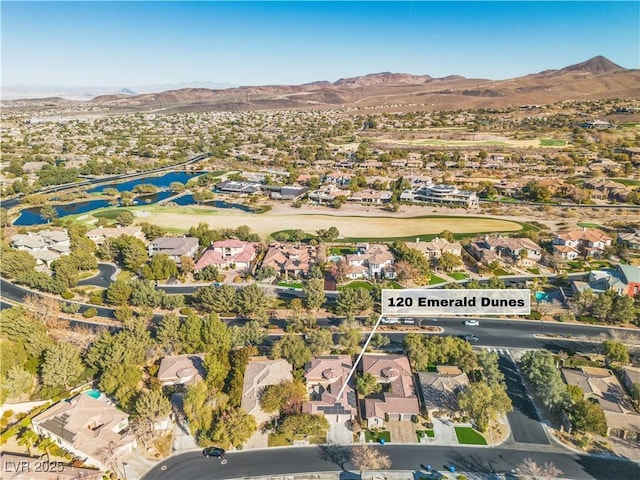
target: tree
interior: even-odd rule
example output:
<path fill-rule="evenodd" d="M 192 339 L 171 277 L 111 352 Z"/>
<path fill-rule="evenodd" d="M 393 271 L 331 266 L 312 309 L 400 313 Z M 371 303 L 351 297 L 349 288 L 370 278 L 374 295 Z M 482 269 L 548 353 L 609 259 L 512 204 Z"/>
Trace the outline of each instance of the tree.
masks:
<path fill-rule="evenodd" d="M 326 438 L 326 434 L 329 428 L 329 424 L 327 419 L 324 415 L 304 413 L 287 415 L 278 428 L 278 432 L 282 434 L 291 441 L 299 437 L 319 437 Z"/>
<path fill-rule="evenodd" d="M 195 264 L 194 260 L 190 257 L 185 255 L 180 257 L 180 269 L 183 273 L 188 274 L 192 272 L 194 270 Z"/>
<path fill-rule="evenodd" d="M 245 318 L 260 319 L 264 319 L 266 315 L 266 311 L 269 306 L 270 300 L 264 290 L 256 284 L 252 283 L 239 291 L 236 298 L 236 305 L 238 313 Z"/>
<path fill-rule="evenodd" d="M 114 305 L 126 305 L 133 291 L 131 284 L 123 280 L 117 280 L 112 282 L 107 289 L 105 294 L 107 302 Z"/>
<path fill-rule="evenodd" d="M 233 346 L 261 345 L 264 341 L 268 334 L 267 329 L 262 326 L 260 322 L 256 321 L 248 321 L 245 325 L 240 327 L 236 326 L 231 327 L 231 342 Z"/>
<path fill-rule="evenodd" d="M 273 344 L 272 355 L 275 359 L 283 358 L 289 362 L 296 369 L 302 369 L 306 363 L 311 360 L 311 353 L 309 349 L 305 344 L 301 337 L 297 335 L 288 334 L 283 336 Z"/>
<path fill-rule="evenodd" d="M 333 346 L 333 340 L 331 331 L 326 328 L 322 328 L 318 329 L 314 329 L 307 334 L 307 343 L 310 350 L 313 355 L 322 355 L 328 353 Z"/>
<path fill-rule="evenodd" d="M 377 333 L 373 335 L 371 339 L 370 344 L 373 348 L 378 350 L 390 344 L 391 340 L 389 336 L 382 334 Z"/>
<path fill-rule="evenodd" d="M 124 210 L 118 214 L 116 218 L 116 222 L 120 225 L 124 227 L 126 227 L 130 225 L 134 222 L 135 218 L 133 214 L 133 213 L 128 210 Z"/>
<path fill-rule="evenodd" d="M 404 349 L 415 371 L 423 371 L 427 369 L 429 362 L 429 351 L 423 341 L 422 335 L 414 333 L 409 333 L 404 337 L 403 342 Z"/>
<path fill-rule="evenodd" d="M 546 350 L 533 350 L 525 353 L 521 359 L 521 368 L 522 372 L 533 388 L 536 394 L 547 408 L 558 410 L 564 407 L 568 401 L 568 396 L 566 385 L 561 377 L 552 353 Z"/>
<path fill-rule="evenodd" d="M 355 354 L 358 350 L 362 339 L 362 334 L 361 330 L 356 326 L 351 327 L 341 327 L 341 334 L 338 338 L 338 344 L 345 350 L 347 354 L 351 355 Z"/>
<path fill-rule="evenodd" d="M 627 295 L 616 295 L 613 300 L 611 310 L 607 318 L 607 322 L 612 324 L 631 323 L 640 315 L 640 310 L 635 307 L 633 298 Z"/>
<path fill-rule="evenodd" d="M 34 271 L 36 264 L 36 260 L 27 251 L 21 250 L 16 250 L 6 247 L 1 247 L 0 264 L 0 270 L 3 276 L 10 278 L 15 278 L 22 274 L 26 274 Z"/>
<path fill-rule="evenodd" d="M 607 340 L 602 343 L 603 350 L 607 363 L 610 364 L 615 362 L 624 364 L 629 363 L 629 353 L 627 348 L 625 344 L 621 342 L 613 340 Z"/>
<path fill-rule="evenodd" d="M 76 286 L 79 280 L 79 268 L 74 258 L 70 255 L 66 255 L 53 262 L 52 266 L 52 270 L 56 279 L 61 281 L 68 289 Z"/>
<path fill-rule="evenodd" d="M 303 292 L 305 296 L 305 301 L 306 307 L 310 310 L 315 310 L 320 308 L 325 301 L 324 280 L 322 279 L 310 279 L 303 289 Z"/>
<path fill-rule="evenodd" d="M 53 297 L 29 294 L 24 297 L 23 304 L 25 308 L 27 316 L 42 323 L 44 325 L 50 325 L 59 320 L 60 314 L 60 302 Z"/>
<path fill-rule="evenodd" d="M 372 394 L 380 392 L 382 388 L 382 385 L 378 383 L 375 377 L 369 372 L 366 372 L 356 378 L 355 387 L 360 397 L 367 397 Z"/>
<path fill-rule="evenodd" d="M 6 381 L 3 381 L 3 389 L 7 398 L 14 398 L 31 392 L 34 385 L 34 375 L 26 370 L 20 365 L 13 365 L 7 373 Z"/>
<path fill-rule="evenodd" d="M 192 312 L 189 312 L 186 318 L 179 327 L 178 331 L 183 351 L 187 353 L 194 353 L 202 351 L 203 345 L 202 339 L 203 321 L 201 317 Z"/>
<path fill-rule="evenodd" d="M 495 352 L 490 352 L 486 350 L 482 350 L 477 353 L 477 359 L 482 371 L 482 374 L 485 381 L 491 388 L 504 388 L 504 374 L 500 371 L 498 363 L 499 355 Z"/>
<path fill-rule="evenodd" d="M 336 310 L 339 315 L 343 315 L 349 318 L 353 318 L 354 315 L 361 312 L 373 309 L 374 303 L 373 299 L 368 290 L 363 288 L 345 288 L 339 292 L 336 304 Z"/>
<path fill-rule="evenodd" d="M 135 410 L 138 415 L 154 422 L 167 417 L 171 410 L 171 403 L 161 391 L 156 389 L 154 389 L 143 393 L 138 397 L 135 403 Z"/>
<path fill-rule="evenodd" d="M 607 425 L 603 410 L 597 402 L 589 399 L 582 399 L 575 403 L 570 409 L 570 416 L 571 422 L 574 428 L 579 431 L 589 433 L 593 433 L 605 436 L 607 433 Z"/>
<path fill-rule="evenodd" d="M 231 348 L 231 333 L 226 323 L 222 322 L 217 314 L 213 313 L 208 316 L 203 317 L 202 321 L 201 338 L 203 345 L 203 350 L 220 358 L 226 358 Z"/>
<path fill-rule="evenodd" d="M 121 250 L 121 256 L 124 267 L 131 271 L 135 272 L 148 260 L 148 253 L 146 247 L 142 241 L 134 237 L 129 237 L 133 239 L 131 242 L 126 244 Z M 124 235 L 120 237 L 121 239 Z"/>
<path fill-rule="evenodd" d="M 148 241 L 152 241 L 159 237 L 164 236 L 164 231 L 159 226 L 151 224 L 147 222 L 142 222 L 139 224 L 145 237 Z"/>
<path fill-rule="evenodd" d="M 174 260 L 165 254 L 158 253 L 153 256 L 148 265 L 142 266 L 142 274 L 145 279 L 156 280 L 165 280 L 177 275 L 178 271 L 178 268 Z"/>
<path fill-rule="evenodd" d="M 27 427 L 22 427 L 18 434 L 18 445 L 27 447 L 30 456 L 32 456 L 32 452 L 31 450 L 36 443 L 37 443 L 40 438 L 31 428 Z"/>
<path fill-rule="evenodd" d="M 452 232 L 448 230 L 442 230 L 444 231 L 440 232 L 439 237 L 444 239 L 448 241 L 449 242 L 454 242 L 455 240 L 453 232 Z"/>
<path fill-rule="evenodd" d="M 225 379 L 229 372 L 230 367 L 229 366 L 227 357 L 220 358 L 208 352 L 205 356 L 204 365 L 206 372 L 206 380 L 208 385 L 218 390 L 223 388 Z"/>
<path fill-rule="evenodd" d="M 455 270 L 459 268 L 463 265 L 462 259 L 456 255 L 444 251 L 437 261 L 438 266 L 442 271 L 449 272 Z"/>
<path fill-rule="evenodd" d="M 197 437 L 200 431 L 208 431 L 211 427 L 213 420 L 213 410 L 216 405 L 214 392 L 203 382 L 200 382 L 188 387 L 183 402 L 183 409 L 192 434 Z"/>
<path fill-rule="evenodd" d="M 365 471 L 370 470 L 388 470 L 391 466 L 391 461 L 388 455 L 384 454 L 379 450 L 368 445 L 357 445 L 352 449 L 351 458 L 351 463 L 359 470 L 361 478 Z"/>
<path fill-rule="evenodd" d="M 198 288 L 193 295 L 193 301 L 196 306 L 203 310 L 215 312 L 219 314 L 233 312 L 235 308 L 236 289 L 230 285 L 224 284 L 219 286 L 207 286 Z"/>
<path fill-rule="evenodd" d="M 142 372 L 137 365 L 127 364 L 117 364 L 104 371 L 98 384 L 101 391 L 108 395 L 112 395 L 121 406 L 126 410 L 130 410 L 132 406 L 132 402 L 138 389 L 138 386 L 142 379 Z"/>
<path fill-rule="evenodd" d="M 179 316 L 174 313 L 169 313 L 162 318 L 157 327 L 156 334 L 156 339 L 159 345 L 169 354 L 179 354 L 182 350 L 182 344 L 179 332 L 181 322 Z"/>
<path fill-rule="evenodd" d="M 306 396 L 306 388 L 304 384 L 296 380 L 284 381 L 279 384 L 266 386 L 259 399 L 262 410 L 267 413 L 291 414 L 301 412 L 302 404 Z"/>
<path fill-rule="evenodd" d="M 212 439 L 224 448 L 231 446 L 239 446 L 248 440 L 255 431 L 257 427 L 255 418 L 240 408 L 225 410 L 216 420 L 212 433 Z"/>
<path fill-rule="evenodd" d="M 477 382 L 470 385 L 464 390 L 458 394 L 458 402 L 460 409 L 466 412 L 473 420 L 478 427 L 480 431 L 486 431 L 491 421 L 495 420 L 498 416 L 503 414 L 512 410 L 512 404 L 510 399 L 506 393 L 505 388 L 492 388 L 484 382 Z"/>
<path fill-rule="evenodd" d="M 58 213 L 56 209 L 51 205 L 45 205 L 41 207 L 40 212 L 40 218 L 47 223 L 51 223 L 50 222 L 58 217 Z"/>
<path fill-rule="evenodd" d="M 558 478 L 563 472 L 550 462 L 546 462 L 545 464 L 540 466 L 530 458 L 526 458 L 517 466 L 518 477 L 524 480 L 552 480 Z"/>
<path fill-rule="evenodd" d="M 78 348 L 71 344 L 63 342 L 61 342 L 48 347 L 44 354 L 44 360 L 42 365 L 41 380 L 44 385 L 54 387 L 63 387 L 67 389 L 77 381 L 84 369 Z"/>

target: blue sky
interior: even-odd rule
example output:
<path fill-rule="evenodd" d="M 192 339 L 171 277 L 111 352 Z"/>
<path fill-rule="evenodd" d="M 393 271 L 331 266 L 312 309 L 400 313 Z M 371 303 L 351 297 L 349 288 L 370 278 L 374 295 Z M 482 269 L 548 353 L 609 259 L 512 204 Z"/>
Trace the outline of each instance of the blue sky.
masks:
<path fill-rule="evenodd" d="M 386 71 L 441 76 L 460 74 L 468 77 L 502 79 L 578 63 L 599 54 L 627 68 L 640 68 L 640 1 L 619 2 L 533 2 L 442 1 L 438 2 L 71 2 L 2 2 L 2 84 L 34 84 L 128 86 L 199 81 L 227 82 L 236 85 L 297 84 Z"/>

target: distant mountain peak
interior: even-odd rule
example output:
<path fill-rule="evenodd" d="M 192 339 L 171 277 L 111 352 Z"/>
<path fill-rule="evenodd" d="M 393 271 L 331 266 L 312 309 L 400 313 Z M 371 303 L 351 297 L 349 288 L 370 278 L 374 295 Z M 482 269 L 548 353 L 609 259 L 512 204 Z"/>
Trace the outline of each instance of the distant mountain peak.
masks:
<path fill-rule="evenodd" d="M 620 70 L 624 70 L 624 68 L 614 63 L 602 55 L 598 55 L 586 61 L 576 64 L 568 66 L 562 69 L 564 71 L 584 71 L 594 73 L 606 73 Z"/>

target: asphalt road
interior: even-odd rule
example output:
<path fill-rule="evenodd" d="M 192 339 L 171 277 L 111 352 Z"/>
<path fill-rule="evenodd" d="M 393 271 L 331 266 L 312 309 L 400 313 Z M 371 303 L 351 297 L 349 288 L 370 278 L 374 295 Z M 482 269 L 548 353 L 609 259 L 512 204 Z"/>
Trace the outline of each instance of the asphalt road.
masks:
<path fill-rule="evenodd" d="M 563 471 L 562 478 L 579 479 L 628 480 L 640 478 L 640 465 L 624 460 L 599 458 L 573 454 L 541 452 L 503 448 L 477 448 L 461 447 L 457 448 L 415 445 L 387 445 L 378 447 L 390 456 L 393 470 L 404 470 L 426 473 L 425 466 L 430 465 L 437 470 L 445 470 L 452 465 L 460 472 L 489 473 L 511 473 L 527 456 L 539 464 L 551 462 Z M 181 478 L 191 480 L 211 480 L 228 479 L 262 475 L 282 475 L 294 473 L 340 471 L 356 471 L 352 465 L 339 458 L 349 451 L 349 447 L 338 447 L 338 454 L 330 455 L 324 447 L 310 447 L 296 448 L 289 448 L 233 452 L 227 454 L 228 463 L 222 466 L 217 459 L 203 457 L 200 451 L 186 453 L 172 457 L 158 465 L 144 476 L 142 480 L 173 480 Z"/>
<path fill-rule="evenodd" d="M 538 444 L 549 444 L 550 442 L 538 417 L 534 406 L 527 393 L 525 386 L 513 360 L 505 355 L 500 355 L 498 363 L 500 369 L 505 376 L 505 381 L 507 388 L 507 392 L 512 401 L 513 407 L 513 411 L 508 413 L 507 416 L 512 432 L 512 440 L 519 443 Z"/>
<path fill-rule="evenodd" d="M 77 284 L 81 286 L 86 285 L 92 285 L 97 286 L 103 288 L 108 288 L 112 282 L 111 277 L 115 274 L 117 270 L 116 266 L 112 264 L 102 263 L 98 263 L 98 267 L 99 273 L 92 277 L 81 280 Z"/>

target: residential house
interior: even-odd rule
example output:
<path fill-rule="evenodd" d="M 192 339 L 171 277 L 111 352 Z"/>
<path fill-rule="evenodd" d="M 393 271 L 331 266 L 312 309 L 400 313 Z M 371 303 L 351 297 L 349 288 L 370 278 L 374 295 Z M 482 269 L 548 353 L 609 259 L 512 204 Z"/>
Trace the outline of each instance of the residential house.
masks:
<path fill-rule="evenodd" d="M 142 228 L 138 226 L 128 226 L 126 227 L 100 227 L 89 230 L 86 234 L 86 237 L 93 241 L 98 246 L 103 244 L 107 240 L 117 238 L 123 235 L 132 236 L 145 242 L 145 237 L 142 231 Z"/>
<path fill-rule="evenodd" d="M 219 192 L 225 193 L 236 194 L 249 194 L 249 195 L 261 192 L 262 190 L 262 185 L 256 182 L 242 181 L 236 181 L 226 180 L 215 185 L 215 190 Z"/>
<path fill-rule="evenodd" d="M 527 267 L 534 266 L 542 257 L 542 248 L 530 239 L 526 238 L 505 237 L 497 236 L 486 236 L 481 240 L 473 242 L 469 245 L 470 252 L 473 256 L 484 263 L 490 263 L 495 260 L 500 260 L 523 267 Z"/>
<path fill-rule="evenodd" d="M 430 241 L 421 241 L 417 237 L 415 242 L 407 242 L 406 246 L 410 248 L 415 249 L 423 253 L 428 259 L 437 259 L 441 257 L 443 253 L 446 253 L 460 257 L 462 254 L 462 247 L 460 243 L 456 242 L 450 242 L 443 238 L 437 237 Z"/>
<path fill-rule="evenodd" d="M 389 248 L 385 245 L 379 244 L 372 245 L 366 244 L 358 245 L 358 251 L 354 254 L 346 254 L 345 259 L 347 264 L 350 268 L 347 276 L 352 279 L 361 278 L 395 278 L 395 269 L 394 265 L 395 259 Z"/>
<path fill-rule="evenodd" d="M 633 232 L 618 232 L 618 244 L 632 250 L 636 250 L 640 251 L 640 229 L 637 229 Z"/>
<path fill-rule="evenodd" d="M 36 232 L 29 232 L 26 234 L 19 234 L 13 235 L 10 239 L 10 246 L 18 250 L 26 251 L 36 259 L 36 264 L 51 267 L 51 263 L 62 256 L 70 254 L 70 239 L 68 233 L 63 230 L 47 230 Z"/>
<path fill-rule="evenodd" d="M 192 385 L 203 380 L 206 375 L 206 370 L 204 367 L 204 353 L 188 354 L 165 356 L 161 360 L 157 374 L 157 377 L 162 386 L 175 385 Z"/>
<path fill-rule="evenodd" d="M 251 262 L 256 258 L 256 244 L 252 242 L 248 242 L 235 239 L 228 239 L 215 242 L 205 251 L 195 264 L 194 271 L 199 271 L 209 265 L 219 268 L 225 268 L 233 266 L 237 270 L 243 272 L 248 272 L 251 268 Z"/>
<path fill-rule="evenodd" d="M 611 371 L 605 368 L 588 367 L 584 366 L 577 370 L 563 368 L 561 371 L 566 383 L 580 387 L 584 393 L 584 398 L 597 401 L 603 410 L 609 435 L 631 440 L 640 440 L 640 416 L 635 412 L 631 401 L 616 377 Z"/>
<path fill-rule="evenodd" d="M 580 292 L 589 289 L 595 293 L 603 293 L 609 290 L 613 290 L 619 295 L 623 295 L 634 296 L 640 292 L 640 267 L 624 264 L 620 264 L 611 269 L 594 270 L 590 272 L 587 282 L 577 281 L 572 282 L 572 288 L 574 292 Z"/>
<path fill-rule="evenodd" d="M 439 185 L 431 184 L 421 186 L 411 190 L 406 190 L 400 195 L 400 200 L 409 202 L 458 204 L 468 207 L 466 208 L 476 207 L 480 204 L 476 192 L 461 190 L 452 185 Z"/>
<path fill-rule="evenodd" d="M 151 242 L 148 247 L 148 252 L 151 257 L 159 252 L 167 255 L 179 264 L 180 261 L 180 257 L 183 256 L 193 257 L 198 250 L 199 242 L 198 238 L 194 237 L 159 237 Z"/>
<path fill-rule="evenodd" d="M 311 191 L 308 193 L 308 197 L 311 201 L 319 203 L 329 203 L 333 202 L 336 198 L 340 197 L 344 197 L 347 199 L 351 196 L 352 192 L 348 190 L 341 189 L 336 186 L 332 184 L 323 187 L 317 190 Z"/>
<path fill-rule="evenodd" d="M 409 361 L 406 356 L 398 354 L 366 354 L 362 356 L 361 372 L 373 375 L 378 383 L 382 384 L 383 388 L 382 393 L 370 395 L 361 402 L 361 416 L 366 422 L 368 428 L 383 427 L 386 421 L 408 421 L 420 413 L 420 409 Z"/>
<path fill-rule="evenodd" d="M 82 393 L 71 399 L 60 401 L 45 411 L 34 417 L 31 422 L 33 430 L 39 435 L 47 437 L 61 447 L 84 460 L 88 464 L 94 465 L 106 471 L 109 467 L 103 462 L 110 451 L 114 450 L 120 454 L 130 454 L 136 446 L 136 440 L 134 435 L 128 431 L 128 423 L 129 415 L 100 399 L 93 398 L 86 393 Z"/>
<path fill-rule="evenodd" d="M 53 461 L 49 463 L 41 457 L 30 457 L 25 455 L 3 452 L 0 455 L 0 468 L 3 480 L 102 480 L 105 474 L 99 470 L 54 463 Z"/>
<path fill-rule="evenodd" d="M 351 434 L 346 425 L 357 417 L 357 403 L 354 389 L 351 385 L 347 384 L 340 398 L 336 397 L 345 384 L 353 364 L 350 355 L 330 355 L 326 356 L 313 357 L 305 366 L 305 380 L 309 399 L 303 403 L 303 412 L 324 415 L 330 423 L 330 434 L 335 431 L 334 435 L 339 437 L 341 432 L 343 439 L 345 438 L 351 442 Z M 341 438 L 330 438 L 330 440 L 337 441 Z"/>
<path fill-rule="evenodd" d="M 612 239 L 610 236 L 599 229 L 591 229 L 585 228 L 578 230 L 559 232 L 553 240 L 554 250 L 554 255 L 562 257 L 562 253 L 554 247 L 557 246 L 568 246 L 577 250 L 586 257 L 600 257 L 605 248 L 611 245 Z"/>
<path fill-rule="evenodd" d="M 580 127 L 587 129 L 610 129 L 616 127 L 610 122 L 597 119 L 598 120 L 588 121 L 581 124 L 580 123 Z"/>
<path fill-rule="evenodd" d="M 621 183 L 610 180 L 597 178 L 595 179 L 586 179 L 583 185 L 583 188 L 596 191 L 602 194 L 600 198 L 604 199 L 624 201 L 629 193 L 628 187 Z M 591 198 L 599 199 L 592 193 Z"/>
<path fill-rule="evenodd" d="M 385 191 L 369 189 L 363 189 L 351 194 L 347 201 L 378 205 L 390 202 L 393 194 L 389 191 Z"/>
<path fill-rule="evenodd" d="M 272 243 L 266 253 L 261 265 L 263 267 L 270 266 L 274 268 L 278 274 L 286 278 L 306 276 L 310 271 L 311 267 L 316 264 L 318 252 L 315 246 L 300 244 L 292 244 Z"/>
<path fill-rule="evenodd" d="M 283 359 L 274 360 L 270 360 L 265 357 L 251 357 L 248 363 L 244 374 L 241 407 L 248 413 L 254 416 L 259 426 L 277 417 L 277 413 L 267 413 L 262 410 L 259 400 L 265 387 L 293 380 L 292 367 L 290 363 Z"/>
<path fill-rule="evenodd" d="M 430 416 L 448 416 L 457 411 L 457 395 L 470 384 L 468 376 L 456 366 L 448 366 L 438 365 L 435 372 L 417 372 L 424 407 Z"/>
<path fill-rule="evenodd" d="M 269 198 L 276 200 L 296 200 L 301 198 L 308 192 L 309 188 L 301 186 L 264 186 L 265 191 L 269 191 Z"/>
<path fill-rule="evenodd" d="M 621 370 L 621 379 L 626 388 L 630 391 L 634 390 L 634 385 L 640 385 L 640 367 L 627 366 L 623 366 Z"/>

